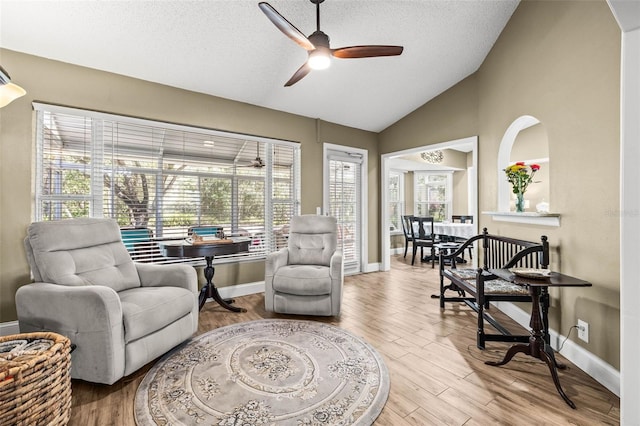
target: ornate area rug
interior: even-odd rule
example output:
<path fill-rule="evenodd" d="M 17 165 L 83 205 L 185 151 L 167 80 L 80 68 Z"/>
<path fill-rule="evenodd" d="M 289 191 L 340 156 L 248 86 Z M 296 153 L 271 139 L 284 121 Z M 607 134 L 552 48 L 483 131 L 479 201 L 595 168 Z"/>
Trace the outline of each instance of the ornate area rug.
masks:
<path fill-rule="evenodd" d="M 275 319 L 268 319 L 237 324 L 217 329 L 195 338 L 169 352 L 152 367 L 137 390 L 135 404 L 135 418 L 138 425 L 297 425 L 371 425 L 381 411 L 389 394 L 389 374 L 384 362 L 374 348 L 359 338 L 340 328 L 319 322 Z"/>

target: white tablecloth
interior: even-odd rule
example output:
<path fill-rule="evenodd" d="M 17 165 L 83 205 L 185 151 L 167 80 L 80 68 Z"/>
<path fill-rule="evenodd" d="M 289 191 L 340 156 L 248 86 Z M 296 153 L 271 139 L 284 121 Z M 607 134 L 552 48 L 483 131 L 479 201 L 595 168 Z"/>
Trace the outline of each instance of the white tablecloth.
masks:
<path fill-rule="evenodd" d="M 434 222 L 434 233 L 437 235 L 446 235 L 453 236 L 461 238 L 469 238 L 475 235 L 475 231 L 474 224 L 468 223 L 450 223 Z"/>
<path fill-rule="evenodd" d="M 447 235 L 462 238 L 469 238 L 475 235 L 475 229 L 474 224 L 470 223 L 452 223 L 434 222 L 434 234 L 439 235 Z M 415 232 L 418 233 L 418 223 L 414 221 L 413 225 Z M 431 231 L 429 229 L 425 229 L 427 233 Z M 427 228 L 429 224 L 425 224 L 425 228 Z"/>

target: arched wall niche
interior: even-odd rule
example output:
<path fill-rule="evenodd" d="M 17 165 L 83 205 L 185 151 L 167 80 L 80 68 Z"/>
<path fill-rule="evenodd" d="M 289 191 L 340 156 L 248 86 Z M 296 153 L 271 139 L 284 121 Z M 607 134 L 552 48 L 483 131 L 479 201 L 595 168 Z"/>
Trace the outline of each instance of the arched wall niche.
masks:
<path fill-rule="evenodd" d="M 511 158 L 519 135 L 525 130 L 541 124 L 537 118 L 529 115 L 525 115 L 516 119 L 507 129 L 502 139 L 499 149 L 497 162 L 498 168 L 498 212 L 509 212 L 512 190 L 510 185 L 505 176 L 504 169 L 515 161 L 521 161 L 542 163 L 542 167 L 547 166 L 547 174 L 549 161 L 548 151 L 548 140 L 546 137 L 546 131 L 539 142 L 536 142 L 536 152 L 527 151 L 525 156 L 528 158 Z M 547 202 L 549 202 L 547 190 L 543 196 Z M 545 186 L 548 187 L 548 181 Z"/>
<path fill-rule="evenodd" d="M 520 131 L 512 147 L 509 164 L 513 164 L 517 162 L 523 162 L 528 165 L 536 164 L 540 166 L 539 170 L 534 174 L 532 182 L 528 187 L 525 193 L 525 211 L 530 212 L 537 212 L 539 208 L 544 209 L 545 204 L 548 212 L 550 196 L 550 175 L 549 144 L 546 129 L 542 123 L 538 123 Z M 515 207 L 516 195 L 511 191 L 510 197 L 512 200 L 509 205 L 510 209 Z"/>
<path fill-rule="evenodd" d="M 543 124 L 536 117 L 529 115 L 523 115 L 514 120 L 505 132 L 499 148 L 497 162 L 497 194 L 497 212 L 483 212 L 493 216 L 494 220 L 514 222 L 526 222 L 552 226 L 559 226 L 559 214 L 551 213 L 536 213 L 536 204 L 543 200 L 551 205 L 550 193 L 549 188 L 551 187 L 549 177 L 550 159 L 547 134 Z M 535 195 L 526 212 L 518 213 L 511 211 L 511 200 L 512 188 L 505 176 L 504 169 L 515 161 L 524 161 L 528 164 L 534 162 L 540 164 L 541 168 L 546 168 L 543 174 L 546 181 L 532 184 L 542 186 L 531 192 Z M 525 158 L 512 158 L 512 153 L 515 145 L 519 139 L 518 137 L 524 135 L 523 131 L 534 127 L 532 126 L 541 126 L 535 132 L 537 139 L 532 145 L 537 145 L 537 149 L 531 150 L 531 141 L 528 142 L 530 146 L 526 150 L 516 150 L 526 152 Z M 530 186 L 528 192 L 534 187 Z"/>

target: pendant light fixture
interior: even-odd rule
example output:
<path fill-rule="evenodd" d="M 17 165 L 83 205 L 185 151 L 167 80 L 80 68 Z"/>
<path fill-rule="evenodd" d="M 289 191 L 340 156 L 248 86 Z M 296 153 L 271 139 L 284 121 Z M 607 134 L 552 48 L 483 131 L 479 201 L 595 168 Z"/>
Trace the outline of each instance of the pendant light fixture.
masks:
<path fill-rule="evenodd" d="M 0 108 L 4 107 L 10 103 L 14 100 L 26 94 L 25 90 L 19 86 L 11 82 L 11 80 L 7 72 L 0 66 Z"/>

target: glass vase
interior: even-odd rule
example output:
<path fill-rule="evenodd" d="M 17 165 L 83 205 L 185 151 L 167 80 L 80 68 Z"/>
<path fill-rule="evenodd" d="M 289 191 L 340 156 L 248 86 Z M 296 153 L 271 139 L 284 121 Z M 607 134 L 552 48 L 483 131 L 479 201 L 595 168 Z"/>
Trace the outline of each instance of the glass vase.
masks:
<path fill-rule="evenodd" d="M 516 212 L 524 212 L 525 210 L 525 206 L 524 193 L 517 193 L 516 196 L 516 203 L 515 201 Z"/>

